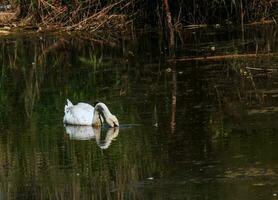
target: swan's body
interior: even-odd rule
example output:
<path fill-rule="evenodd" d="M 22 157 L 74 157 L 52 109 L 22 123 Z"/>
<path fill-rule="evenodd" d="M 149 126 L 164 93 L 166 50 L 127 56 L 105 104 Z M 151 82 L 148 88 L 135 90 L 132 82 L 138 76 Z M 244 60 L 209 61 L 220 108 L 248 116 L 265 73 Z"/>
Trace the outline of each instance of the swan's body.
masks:
<path fill-rule="evenodd" d="M 65 124 L 77 125 L 81 125 L 98 126 L 102 125 L 103 121 L 105 121 L 108 125 L 112 127 L 119 126 L 119 123 L 117 119 L 114 115 L 112 115 L 107 106 L 103 103 L 97 103 L 94 107 L 89 104 L 85 103 L 79 103 L 75 105 L 74 105 L 69 101 L 71 100 L 67 100 L 67 105 L 65 105 L 65 114 L 63 120 Z"/>

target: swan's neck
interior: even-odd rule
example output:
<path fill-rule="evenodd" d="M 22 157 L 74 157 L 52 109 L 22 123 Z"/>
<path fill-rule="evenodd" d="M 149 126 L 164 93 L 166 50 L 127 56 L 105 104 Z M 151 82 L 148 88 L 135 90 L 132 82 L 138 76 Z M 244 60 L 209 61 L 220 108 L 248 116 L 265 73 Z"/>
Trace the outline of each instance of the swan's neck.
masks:
<path fill-rule="evenodd" d="M 95 125 L 100 125 L 102 124 L 102 120 L 103 118 L 106 122 L 108 118 L 112 115 L 107 106 L 103 103 L 97 103 L 95 106 L 94 110 L 93 123 Z"/>
<path fill-rule="evenodd" d="M 96 110 L 94 110 L 93 119 L 92 125 L 95 126 L 101 126 L 102 124 L 101 116 L 99 112 L 96 112 Z"/>

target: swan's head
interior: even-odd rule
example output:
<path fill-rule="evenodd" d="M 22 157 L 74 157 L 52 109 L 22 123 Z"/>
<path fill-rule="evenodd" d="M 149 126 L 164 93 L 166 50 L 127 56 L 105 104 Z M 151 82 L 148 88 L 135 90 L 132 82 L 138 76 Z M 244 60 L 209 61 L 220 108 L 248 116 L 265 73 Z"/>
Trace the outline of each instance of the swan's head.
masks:
<path fill-rule="evenodd" d="M 111 127 L 118 127 L 119 125 L 118 118 L 117 120 L 116 116 L 111 114 L 112 115 L 109 115 L 106 119 L 106 123 Z"/>
<path fill-rule="evenodd" d="M 111 127 L 118 127 L 119 125 L 118 119 L 110 112 L 108 108 L 105 104 L 100 102 L 96 102 L 95 105 L 94 118 L 96 118 L 98 117 L 96 116 L 101 116 L 99 117 L 98 118 L 101 118 L 101 122 L 102 124 L 103 120 Z"/>

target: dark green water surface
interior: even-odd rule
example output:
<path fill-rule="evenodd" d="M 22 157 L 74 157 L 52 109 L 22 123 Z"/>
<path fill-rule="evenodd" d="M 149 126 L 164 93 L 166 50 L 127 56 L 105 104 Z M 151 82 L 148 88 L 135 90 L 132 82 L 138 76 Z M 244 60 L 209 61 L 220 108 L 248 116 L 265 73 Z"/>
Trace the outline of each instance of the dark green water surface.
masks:
<path fill-rule="evenodd" d="M 0 39 L 0 199 L 156 199 L 219 200 L 274 199 L 278 198 L 278 61 L 277 56 L 252 58 L 169 63 L 164 40 L 155 33 L 138 35 L 136 39 L 123 40 L 114 46 L 107 43 L 103 45 L 76 37 L 45 35 L 27 35 L 5 36 Z M 242 54 L 259 53 L 268 54 L 277 52 L 277 31 L 275 27 L 250 27 L 243 33 L 235 29 L 227 30 L 209 28 L 196 30 L 188 30 L 178 34 L 176 53 L 176 57 L 195 56 L 209 56 L 238 53 Z M 92 104 L 96 101 L 103 101 L 118 118 L 121 124 L 120 129 L 71 127 L 64 127 L 62 120 L 67 97 L 74 103 L 82 101 Z"/>

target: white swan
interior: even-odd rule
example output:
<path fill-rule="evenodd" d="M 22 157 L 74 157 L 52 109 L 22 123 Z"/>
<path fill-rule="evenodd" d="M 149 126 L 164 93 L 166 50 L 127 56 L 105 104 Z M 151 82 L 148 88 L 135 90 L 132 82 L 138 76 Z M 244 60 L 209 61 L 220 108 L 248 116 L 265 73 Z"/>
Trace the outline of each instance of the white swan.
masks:
<path fill-rule="evenodd" d="M 70 100 L 67 99 L 67 105 L 65 105 L 65 109 L 64 110 L 65 114 L 63 120 L 64 124 L 79 125 L 80 125 L 101 126 L 104 120 L 110 127 L 116 127 L 120 125 L 116 116 L 112 115 L 107 106 L 103 103 L 97 103 L 94 107 L 89 104 L 85 103 L 79 103 L 75 105 L 72 104 Z"/>

